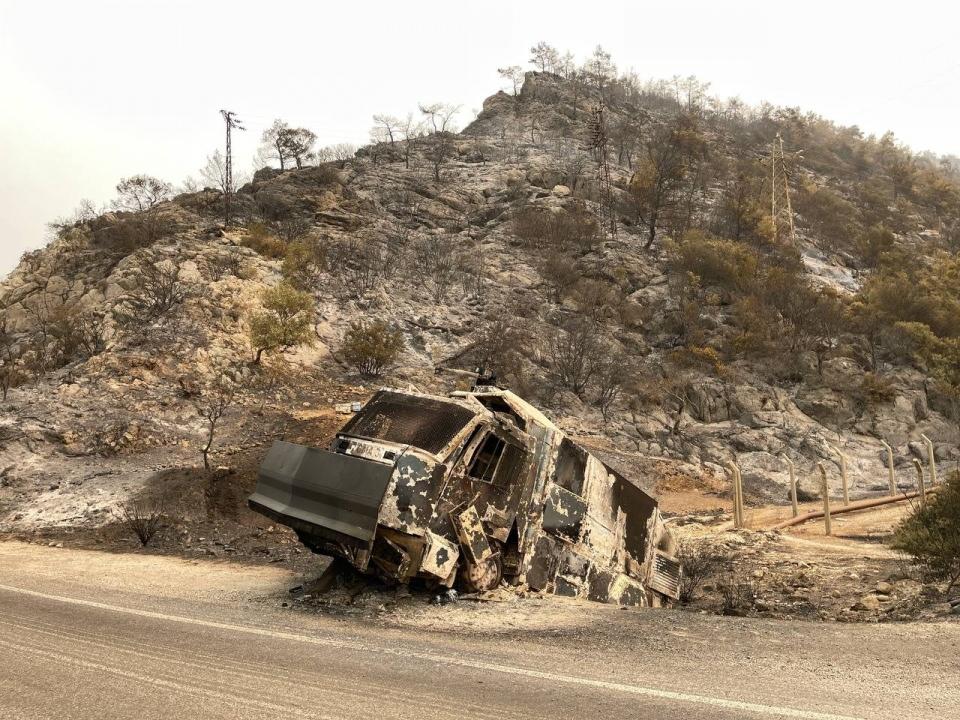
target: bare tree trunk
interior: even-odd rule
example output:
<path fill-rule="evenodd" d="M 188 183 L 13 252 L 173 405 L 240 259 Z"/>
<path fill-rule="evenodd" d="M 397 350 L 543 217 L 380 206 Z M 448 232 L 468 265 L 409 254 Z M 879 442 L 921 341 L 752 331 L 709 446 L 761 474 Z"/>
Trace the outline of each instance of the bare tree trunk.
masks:
<path fill-rule="evenodd" d="M 648 226 L 648 239 L 644 249 L 650 249 L 653 245 L 655 241 L 658 215 L 658 211 L 655 211 L 651 216 Z"/>

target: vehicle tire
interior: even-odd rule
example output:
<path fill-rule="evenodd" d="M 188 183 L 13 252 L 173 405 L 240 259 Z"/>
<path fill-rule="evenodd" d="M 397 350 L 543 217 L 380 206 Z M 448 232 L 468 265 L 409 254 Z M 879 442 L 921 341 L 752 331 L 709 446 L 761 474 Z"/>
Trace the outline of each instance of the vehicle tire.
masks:
<path fill-rule="evenodd" d="M 458 584 L 464 592 L 484 592 L 498 588 L 503 577 L 502 557 L 500 552 L 496 552 L 499 548 L 494 547 L 496 553 L 486 561 L 476 564 L 466 559 L 462 562 L 458 572 Z"/>

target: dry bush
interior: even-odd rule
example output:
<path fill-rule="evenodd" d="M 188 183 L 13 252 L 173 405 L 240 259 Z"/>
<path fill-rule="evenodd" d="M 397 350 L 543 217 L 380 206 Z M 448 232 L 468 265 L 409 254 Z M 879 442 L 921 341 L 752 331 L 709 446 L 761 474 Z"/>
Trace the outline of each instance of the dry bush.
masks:
<path fill-rule="evenodd" d="M 242 279 L 249 279 L 249 269 L 245 258 L 230 248 L 224 252 L 214 254 L 206 258 L 203 268 L 203 273 L 205 278 L 212 281 L 218 281 L 229 275 Z"/>
<path fill-rule="evenodd" d="M 198 415 L 206 422 L 207 432 L 205 443 L 201 450 L 205 470 L 210 470 L 209 454 L 213 445 L 218 424 L 233 403 L 237 390 L 236 384 L 223 372 L 219 372 L 213 377 L 204 382 L 201 390 L 193 399 L 193 403 Z"/>
<path fill-rule="evenodd" d="M 711 347 L 697 346 L 688 346 L 686 347 L 678 348 L 671 352 L 669 356 L 671 364 L 680 369 L 692 369 L 707 374 L 719 376 L 723 374 L 725 367 L 721 357 L 717 350 Z"/>
<path fill-rule="evenodd" d="M 578 268 L 575 260 L 571 257 L 558 252 L 549 252 L 543 260 L 537 266 L 541 276 L 551 289 L 553 298 L 556 303 L 561 303 L 568 290 L 574 286 L 582 277 L 582 272 Z"/>
<path fill-rule="evenodd" d="M 326 249 L 326 265 L 334 286 L 334 291 L 338 298 L 361 298 L 375 289 L 395 270 L 397 259 L 389 246 L 377 240 L 351 237 L 331 243 Z"/>
<path fill-rule="evenodd" d="M 892 402 L 896 396 L 896 391 L 891 380 L 884 376 L 872 372 L 868 372 L 863 375 L 858 393 L 867 404 L 882 404 Z"/>
<path fill-rule="evenodd" d="M 599 408 L 605 422 L 609 420 L 610 410 L 621 396 L 626 386 L 630 384 L 635 371 L 630 356 L 618 347 L 614 348 L 607 345 L 601 352 L 594 378 L 595 391 L 594 405 Z"/>
<path fill-rule="evenodd" d="M 269 226 L 277 236 L 288 243 L 291 243 L 307 236 L 313 230 L 313 222 L 308 218 L 300 215 L 296 215 L 283 219 L 270 222 Z"/>
<path fill-rule="evenodd" d="M 287 245 L 274 234 L 266 224 L 259 222 L 248 224 L 246 235 L 241 242 L 243 246 L 251 248 L 261 256 L 272 259 L 279 259 L 285 256 Z"/>
<path fill-rule="evenodd" d="M 460 272 L 461 263 L 456 250 L 456 246 L 452 239 L 444 235 L 431 234 L 415 243 L 411 255 L 411 270 L 415 278 L 431 295 L 435 303 L 441 304 L 454 284 Z"/>
<path fill-rule="evenodd" d="M 575 285 L 572 293 L 574 302 L 581 314 L 595 322 L 602 322 L 613 316 L 617 315 L 625 300 L 621 287 L 607 281 L 585 278 L 578 281 Z"/>
<path fill-rule="evenodd" d="M 93 245 L 119 255 L 126 255 L 139 248 L 149 247 L 159 240 L 176 232 L 176 224 L 160 212 L 154 211 L 125 216 L 106 223 L 93 231 Z"/>
<path fill-rule="evenodd" d="M 0 392 L 4 401 L 6 400 L 10 389 L 17 386 L 23 381 L 24 377 L 22 370 L 22 356 L 25 349 L 7 329 L 7 319 L 5 313 L 0 313 Z"/>
<path fill-rule="evenodd" d="M 953 472 L 936 493 L 932 495 L 925 505 L 918 503 L 914 505 L 911 512 L 897 527 L 894 536 L 893 547 L 910 555 L 930 579 L 946 582 L 948 591 L 960 583 L 960 472 Z"/>
<path fill-rule="evenodd" d="M 140 499 L 127 501 L 119 506 L 117 512 L 121 525 L 137 538 L 141 545 L 146 548 L 159 531 L 167 518 L 167 502 L 162 498 L 155 499 Z"/>
<path fill-rule="evenodd" d="M 688 604 L 698 598 L 704 585 L 713 580 L 728 568 L 731 561 L 730 555 L 722 550 L 685 541 L 680 543 L 676 556 L 682 565 L 682 572 L 679 593 L 679 601 L 683 604 Z"/>
<path fill-rule="evenodd" d="M 718 588 L 722 597 L 721 614 L 730 616 L 747 616 L 753 609 L 756 602 L 756 590 L 753 583 L 734 577 L 719 584 Z"/>
<path fill-rule="evenodd" d="M 600 330 L 596 324 L 584 318 L 571 318 L 564 322 L 561 328 L 554 328 L 549 339 L 550 368 L 556 384 L 570 390 L 581 398 L 598 369 L 604 352 Z"/>
<path fill-rule="evenodd" d="M 50 319 L 49 334 L 55 343 L 53 353 L 58 365 L 63 365 L 77 358 L 85 359 L 96 355 L 104 351 L 106 346 L 105 333 L 105 319 L 103 315 L 92 312 L 82 312 L 75 304 L 69 305 L 65 303 L 54 311 Z"/>
<path fill-rule="evenodd" d="M 758 267 L 757 255 L 742 244 L 727 240 L 711 237 L 698 230 L 686 232 L 681 241 L 668 245 L 670 269 L 675 273 L 691 273 L 697 277 L 703 286 L 717 285 L 731 291 L 750 289 L 756 282 Z"/>
<path fill-rule="evenodd" d="M 851 238 L 856 238 L 861 234 L 860 213 L 857 207 L 838 194 L 826 187 L 817 187 L 807 183 L 802 183 L 794 199 L 794 207 L 799 217 L 804 219 L 817 239 L 827 247 L 833 249 L 843 249 L 852 247 Z"/>
<path fill-rule="evenodd" d="M 139 265 L 140 274 L 136 285 L 113 310 L 114 317 L 121 326 L 136 331 L 165 317 L 187 298 L 187 291 L 179 279 L 179 270 L 175 263 L 164 256 L 152 252 L 143 256 Z"/>
<path fill-rule="evenodd" d="M 539 206 L 528 206 L 522 209 L 513 220 L 513 232 L 525 247 L 532 249 L 549 248 L 559 250 L 575 251 L 584 254 L 590 252 L 598 240 L 598 224 L 595 216 L 583 206 L 575 204 L 567 208 L 558 209 Z"/>
<path fill-rule="evenodd" d="M 328 268 L 327 246 L 316 238 L 307 238 L 291 243 L 287 248 L 281 268 L 282 275 L 289 283 L 298 289 L 312 292 L 318 287 L 322 273 Z"/>
<path fill-rule="evenodd" d="M 476 369 L 492 374 L 498 378 L 516 380 L 523 363 L 522 350 L 531 344 L 535 344 L 536 340 L 526 322 L 517 317 L 511 312 L 507 312 L 502 316 L 489 317 L 479 328 L 473 344 L 472 355 L 477 365 Z"/>
<path fill-rule="evenodd" d="M 322 187 L 327 187 L 339 184 L 341 180 L 341 176 L 339 171 L 333 164 L 323 163 L 316 166 L 304 169 L 300 174 L 299 180 L 308 181 Z"/>

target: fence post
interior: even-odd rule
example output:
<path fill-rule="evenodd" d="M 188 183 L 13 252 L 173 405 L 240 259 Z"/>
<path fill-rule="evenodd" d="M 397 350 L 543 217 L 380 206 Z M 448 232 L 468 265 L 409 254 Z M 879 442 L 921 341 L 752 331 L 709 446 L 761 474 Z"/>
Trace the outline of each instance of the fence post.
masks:
<path fill-rule="evenodd" d="M 839 456 L 842 483 L 843 503 L 845 506 L 849 505 L 849 496 L 848 481 L 846 456 L 838 447 L 830 445 L 829 447 Z"/>
<path fill-rule="evenodd" d="M 936 465 L 935 450 L 933 442 L 924 434 L 920 434 L 925 443 L 927 448 L 929 469 L 930 485 L 931 487 L 935 487 L 938 481 L 937 474 Z"/>
<path fill-rule="evenodd" d="M 885 449 L 887 454 L 887 459 L 888 477 L 890 496 L 897 495 L 893 453 L 892 447 L 884 440 L 880 440 Z"/>
<path fill-rule="evenodd" d="M 734 528 L 740 528 L 741 526 L 742 520 L 740 516 L 740 508 L 738 500 L 739 496 L 738 487 L 739 486 L 737 470 L 735 464 L 731 462 L 727 465 L 731 476 L 732 488 L 733 514 Z"/>
<path fill-rule="evenodd" d="M 923 467 L 921 463 L 918 459 L 914 458 L 912 462 L 913 462 L 918 478 L 918 486 L 921 508 L 926 506 L 925 482 L 924 479 Z"/>
<path fill-rule="evenodd" d="M 822 462 L 817 464 L 821 477 L 821 487 L 824 509 L 824 517 L 825 535 L 832 535 L 830 511 L 830 507 L 829 490 L 827 478 L 827 474 Z"/>
<path fill-rule="evenodd" d="M 741 528 L 745 526 L 745 511 L 744 507 L 742 475 L 738 465 L 734 464 L 734 468 L 736 473 L 737 493 L 737 501 L 739 510 L 740 524 Z"/>
<path fill-rule="evenodd" d="M 786 455 L 782 456 L 788 467 L 790 479 L 790 496 L 791 500 L 793 517 L 797 517 L 799 513 L 798 505 L 796 480 L 795 471 L 795 465 Z"/>

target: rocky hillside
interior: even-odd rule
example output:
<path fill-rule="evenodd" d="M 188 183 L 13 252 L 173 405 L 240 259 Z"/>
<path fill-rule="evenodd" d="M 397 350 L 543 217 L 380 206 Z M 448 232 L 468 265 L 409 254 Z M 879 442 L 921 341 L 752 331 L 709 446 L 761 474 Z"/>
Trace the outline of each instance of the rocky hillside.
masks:
<path fill-rule="evenodd" d="M 786 501 L 786 457 L 795 462 L 802 485 L 813 491 L 816 462 L 824 462 L 838 483 L 838 447 L 847 455 L 854 495 L 886 487 L 884 439 L 894 446 L 900 482 L 914 483 L 910 457 L 922 455 L 921 433 L 933 438 L 942 464 L 958 461 L 960 294 L 958 173 L 952 162 L 914 155 L 887 136 L 878 140 L 795 110 L 714 102 L 696 82 L 646 86 L 593 68 L 580 71 L 527 73 L 518 94 L 496 93 L 461 133 L 427 130 L 372 143 L 348 159 L 281 171 L 265 168 L 234 195 L 234 223 L 224 228 L 222 193 L 211 189 L 177 195 L 137 212 L 113 212 L 64 222 L 50 246 L 29 254 L 0 286 L 3 401 L 0 405 L 0 527 L 11 531 L 43 524 L 94 524 L 108 520 L 112 507 L 166 469 L 199 465 L 214 425 L 210 464 L 234 466 L 242 490 L 269 439 L 293 435 L 318 441 L 340 422 L 333 408 L 385 384 L 441 392 L 469 383 L 471 372 L 481 365 L 646 485 L 725 493 L 725 465 L 734 459 L 742 468 L 748 501 Z M 779 132 L 784 142 L 786 182 L 795 213 L 795 237 L 770 212 L 771 149 Z M 595 108 L 603 101 L 610 190 L 599 181 Z M 358 337 L 385 357 L 384 370 L 358 359 Z"/>

